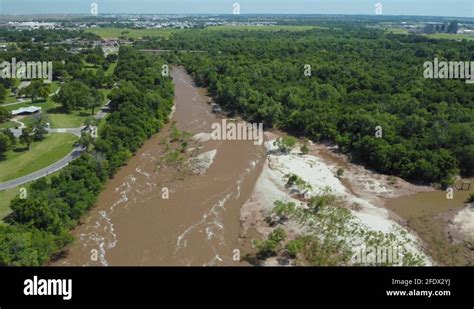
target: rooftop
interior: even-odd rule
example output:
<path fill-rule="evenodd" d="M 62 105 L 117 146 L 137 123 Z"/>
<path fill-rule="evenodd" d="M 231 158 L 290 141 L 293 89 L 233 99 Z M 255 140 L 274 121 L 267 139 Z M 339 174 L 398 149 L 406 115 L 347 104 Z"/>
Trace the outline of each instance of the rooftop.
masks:
<path fill-rule="evenodd" d="M 31 106 L 27 107 L 23 107 L 16 110 L 11 111 L 12 115 L 16 115 L 26 113 L 31 113 L 29 114 L 35 113 L 39 111 L 41 111 L 41 107 Z"/>

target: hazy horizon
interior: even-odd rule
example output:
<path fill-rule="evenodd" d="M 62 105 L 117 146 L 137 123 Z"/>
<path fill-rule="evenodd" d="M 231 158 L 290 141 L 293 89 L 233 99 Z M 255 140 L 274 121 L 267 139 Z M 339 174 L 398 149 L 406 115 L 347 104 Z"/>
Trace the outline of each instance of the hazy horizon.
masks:
<path fill-rule="evenodd" d="M 388 1 L 378 0 L 358 0 L 356 4 L 354 0 L 295 0 L 288 4 L 285 0 L 176 0 L 138 0 L 131 2 L 127 0 L 21 0 L 20 4 L 18 0 L 0 0 L 0 15 L 34 15 L 57 14 L 90 14 L 91 3 L 97 3 L 99 14 L 173 14 L 182 15 L 199 14 L 220 15 L 233 13 L 233 3 L 240 3 L 240 14 L 288 14 L 294 15 L 298 14 L 305 15 L 319 14 L 326 15 L 375 15 L 375 3 L 382 3 L 382 15 L 401 16 L 434 16 L 457 17 L 474 17 L 474 0 L 392 0 Z"/>

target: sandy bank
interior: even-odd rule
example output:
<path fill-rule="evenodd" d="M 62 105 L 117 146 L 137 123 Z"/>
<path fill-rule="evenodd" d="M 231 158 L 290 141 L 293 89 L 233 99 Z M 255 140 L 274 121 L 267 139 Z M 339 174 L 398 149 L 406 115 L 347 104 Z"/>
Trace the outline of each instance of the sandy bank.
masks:
<path fill-rule="evenodd" d="M 452 223 L 454 230 L 458 231 L 461 239 L 469 244 L 469 246 L 472 250 L 474 247 L 474 203 L 470 203 L 472 204 L 467 204 L 467 206 L 456 214 L 454 218 Z"/>
<path fill-rule="evenodd" d="M 396 235 L 396 240 L 392 243 L 398 245 L 403 244 L 406 250 L 421 257 L 425 265 L 432 265 L 431 260 L 423 253 L 421 241 L 393 219 L 393 215 L 387 209 L 383 208 L 383 198 L 429 189 L 410 185 L 400 180 L 397 187 L 387 185 L 387 180 L 383 176 L 377 175 L 361 167 L 353 166 L 349 164 L 335 154 L 332 158 L 327 146 L 310 144 L 310 154 L 302 155 L 297 146 L 288 154 L 277 153 L 276 148 L 273 143 L 277 136 L 266 132 L 267 141 L 265 145 L 267 149 L 267 156 L 263 170 L 258 180 L 251 198 L 241 209 L 241 219 L 244 238 L 248 229 L 253 228 L 265 238 L 273 229 L 266 224 L 265 219 L 274 207 L 273 203 L 278 200 L 286 202 L 292 201 L 299 207 L 305 207 L 305 203 L 295 198 L 286 185 L 286 175 L 291 174 L 297 175 L 312 187 L 304 195 L 315 196 L 328 191 L 342 201 L 342 207 L 349 209 L 353 217 L 347 225 L 355 228 L 377 233 L 391 234 Z M 305 226 L 290 220 L 283 225 L 289 235 L 305 234 Z M 364 245 L 364 241 L 358 236 L 346 236 L 346 241 L 354 248 Z M 336 177 L 337 171 L 340 167 L 344 168 L 344 174 L 341 178 Z"/>

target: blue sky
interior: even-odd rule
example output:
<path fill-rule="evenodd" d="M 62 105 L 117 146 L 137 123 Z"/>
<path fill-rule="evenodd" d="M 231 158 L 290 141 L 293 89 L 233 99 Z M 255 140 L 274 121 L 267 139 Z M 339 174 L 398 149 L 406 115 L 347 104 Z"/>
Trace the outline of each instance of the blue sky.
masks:
<path fill-rule="evenodd" d="M 0 0 L 0 14 L 43 14 L 66 13 L 89 13 L 92 2 L 98 3 L 99 13 L 139 13 L 174 14 L 205 13 L 219 14 L 232 13 L 232 5 L 236 2 L 240 3 L 242 14 L 250 13 L 287 14 L 375 14 L 375 3 L 381 3 L 384 15 L 414 15 L 474 17 L 474 0 Z"/>

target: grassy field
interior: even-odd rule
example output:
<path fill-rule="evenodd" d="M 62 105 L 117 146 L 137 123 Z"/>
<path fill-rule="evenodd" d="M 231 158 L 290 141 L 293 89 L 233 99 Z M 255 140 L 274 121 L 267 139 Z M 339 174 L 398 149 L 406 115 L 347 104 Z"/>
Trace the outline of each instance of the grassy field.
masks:
<path fill-rule="evenodd" d="M 69 114 L 61 113 L 48 113 L 50 122 L 52 128 L 74 128 L 79 127 L 83 124 L 85 119 L 90 116 L 87 112 L 81 111 L 75 111 Z"/>
<path fill-rule="evenodd" d="M 78 127 L 82 125 L 86 117 L 78 112 L 75 112 L 68 114 L 61 112 L 60 105 L 54 102 L 51 97 L 46 100 L 38 101 L 32 104 L 30 101 L 23 103 L 10 106 L 6 106 L 5 108 L 11 111 L 22 107 L 35 106 L 42 108 L 41 112 L 48 115 L 50 122 L 52 128 L 71 128 Z M 24 124 L 28 124 L 26 120 Z"/>
<path fill-rule="evenodd" d="M 135 39 L 148 36 L 153 37 L 161 37 L 168 38 L 174 33 L 181 31 L 187 31 L 184 29 L 141 29 L 107 28 L 92 28 L 85 31 L 96 34 L 103 38 L 117 38 L 124 37 L 131 38 Z M 278 25 L 272 26 L 229 26 L 213 26 L 205 28 L 208 30 L 256 30 L 277 31 L 280 30 L 299 31 L 303 31 L 311 29 L 318 28 L 313 26 L 287 26 L 283 25 L 279 26 Z"/>
<path fill-rule="evenodd" d="M 11 212 L 10 205 L 11 200 L 19 193 L 19 189 L 20 188 L 17 187 L 6 190 L 0 191 L 0 221 L 7 215 Z"/>
<path fill-rule="evenodd" d="M 10 180 L 29 174 L 52 164 L 64 157 L 73 149 L 73 145 L 78 138 L 70 134 L 52 134 L 44 140 L 40 142 L 36 142 L 32 144 L 30 150 L 25 151 L 21 151 L 18 149 L 6 153 L 6 158 L 2 161 L 0 161 L 0 182 L 4 182 Z M 19 144 L 16 146 L 20 148 L 25 145 Z"/>
<path fill-rule="evenodd" d="M 441 33 L 438 33 L 434 34 L 422 34 L 420 35 L 428 37 L 430 38 L 439 39 L 460 40 L 464 39 L 469 40 L 474 40 L 474 36 L 466 34 L 453 34 Z M 389 28 L 385 30 L 387 31 L 386 32 L 397 34 L 409 34 L 408 30 L 399 28 Z"/>
<path fill-rule="evenodd" d="M 464 39 L 469 40 L 474 40 L 474 36 L 466 34 L 450 34 L 442 33 L 439 33 L 435 34 L 424 34 L 424 36 L 425 36 L 436 39 L 441 39 L 460 40 Z"/>
<path fill-rule="evenodd" d="M 68 114 L 61 112 L 61 106 L 52 100 L 51 96 L 48 100 L 36 101 L 33 105 L 30 101 L 23 103 L 4 107 L 8 110 L 14 110 L 23 107 L 33 106 L 37 106 L 42 108 L 42 112 L 48 115 L 50 122 L 52 128 L 74 128 L 82 126 L 84 122 L 88 117 L 92 117 L 89 110 L 82 110 L 74 111 Z M 30 124 L 29 120 L 32 120 L 32 116 L 27 116 L 21 120 L 26 126 Z M 106 89 L 99 90 L 105 95 L 109 94 L 111 90 Z M 8 126 L 6 123 L 2 125 Z M 105 98 L 104 103 L 105 105 L 106 100 Z M 98 110 L 96 108 L 96 113 Z"/>
<path fill-rule="evenodd" d="M 16 103 L 14 102 L 18 101 L 18 99 L 10 93 L 6 98 L 5 101 L 5 103 Z"/>
<path fill-rule="evenodd" d="M 387 31 L 385 32 L 396 34 L 409 34 L 408 30 L 400 28 L 389 28 L 385 30 Z"/>
<path fill-rule="evenodd" d="M 174 33 L 178 31 L 184 31 L 180 29 L 139 29 L 117 28 L 92 28 L 85 31 L 96 34 L 103 38 L 116 38 L 125 37 L 135 39 L 145 37 L 147 36 L 152 37 L 165 37 L 165 38 L 169 37 Z"/>
<path fill-rule="evenodd" d="M 313 29 L 317 29 L 319 27 L 313 26 L 299 26 L 277 25 L 256 26 L 250 25 L 238 25 L 234 26 L 230 25 L 225 25 L 223 26 L 211 26 L 206 28 L 206 30 L 217 30 L 221 31 L 236 30 L 241 31 L 239 30 L 259 31 L 257 30 L 270 31 L 277 31 L 281 30 L 292 31 L 304 31 Z"/>
<path fill-rule="evenodd" d="M 42 111 L 46 111 L 55 107 L 57 105 L 50 99 L 46 100 L 41 100 L 35 101 L 34 105 L 33 103 L 32 105 L 31 100 L 18 104 L 7 106 L 4 108 L 10 111 L 18 109 L 23 107 L 27 107 L 33 105 L 37 106 L 42 108 Z"/>
<path fill-rule="evenodd" d="M 15 103 L 19 101 L 19 98 L 15 97 L 13 93 L 11 91 L 6 98 L 4 103 Z M 50 85 L 50 89 L 52 95 L 59 87 L 59 83 L 57 82 L 53 82 Z M 27 101 L 31 101 L 31 99 L 30 98 L 26 98 Z M 19 83 L 14 83 L 17 84 Z M 13 109 L 15 109 L 14 107 Z"/>
<path fill-rule="evenodd" d="M 107 70 L 106 70 L 104 74 L 106 75 L 104 76 L 112 76 L 117 65 L 117 62 L 113 62 L 115 63 L 111 63 Z"/>
<path fill-rule="evenodd" d="M 0 129 L 9 128 L 14 128 L 18 125 L 15 122 L 9 121 L 1 124 L 0 125 Z"/>

